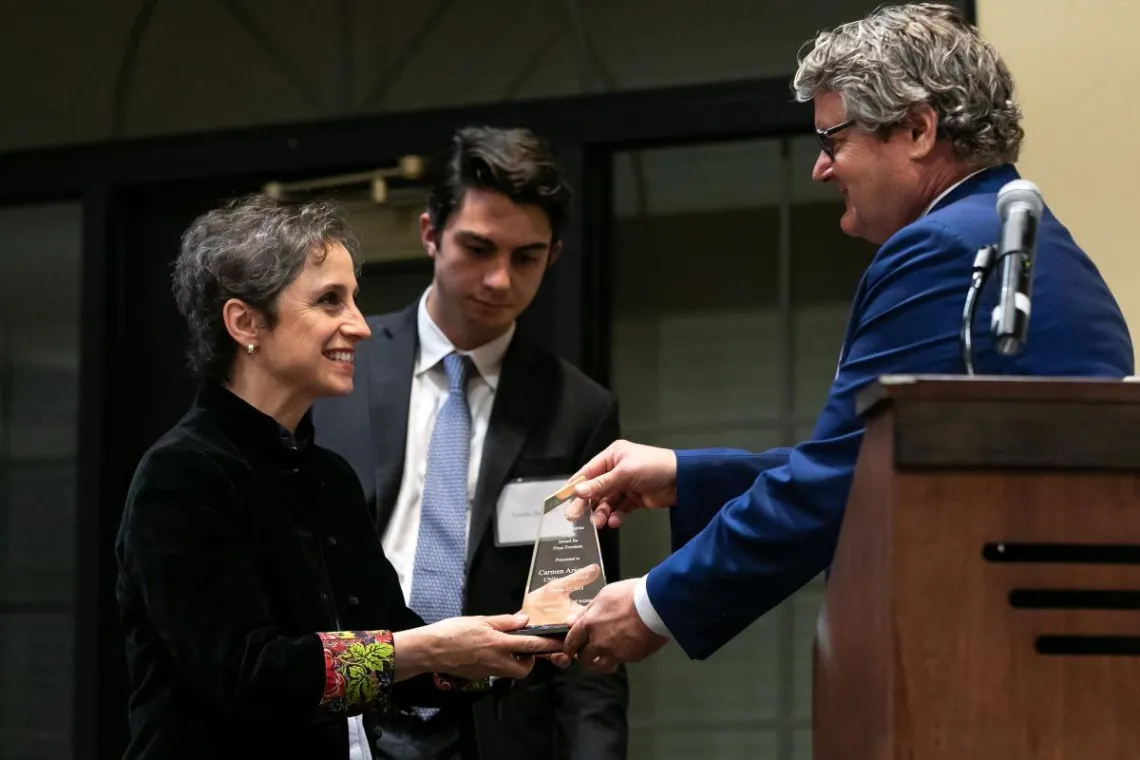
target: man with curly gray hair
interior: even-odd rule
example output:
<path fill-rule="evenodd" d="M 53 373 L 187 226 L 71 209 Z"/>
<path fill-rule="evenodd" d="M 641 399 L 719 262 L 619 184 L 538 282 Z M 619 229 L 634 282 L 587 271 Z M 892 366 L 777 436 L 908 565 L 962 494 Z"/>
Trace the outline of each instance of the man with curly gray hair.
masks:
<path fill-rule="evenodd" d="M 1023 136 L 1011 75 L 1000 56 L 953 7 L 931 3 L 883 7 L 864 18 L 819 34 L 801 62 L 793 83 L 798 99 L 813 102 L 820 154 L 813 170 L 814 180 L 833 183 L 846 199 L 841 229 L 881 245 L 857 289 L 834 383 L 811 438 L 794 447 L 757 454 L 723 449 L 671 451 L 618 440 L 579 471 L 576 508 L 592 502 L 597 526 L 617 527 L 636 508 L 671 507 L 674 553 L 642 578 L 611 584 L 600 593 L 567 636 L 564 650 L 602 669 L 644 658 L 674 639 L 693 658 L 705 658 L 829 566 L 838 537 L 864 430 L 856 405 L 856 393 L 884 374 L 956 374 L 965 371 L 959 348 L 960 321 L 977 250 L 1000 239 L 1001 222 L 994 206 L 999 189 L 1019 176 L 1014 166 Z M 983 316 L 975 328 L 977 371 L 987 374 L 1121 377 L 1133 373 L 1133 349 L 1121 311 L 1095 266 L 1047 208 L 1039 222 L 1033 286 L 1033 318 L 1024 350 L 1012 357 L 998 354 Z M 999 294 L 997 277 L 979 298 L 980 314 L 989 316 Z"/>
<path fill-rule="evenodd" d="M 1024 134 L 1020 125 L 1021 111 L 1013 99 L 1014 80 L 997 51 L 976 33 L 955 8 L 946 5 L 918 4 L 883 8 L 868 17 L 819 34 L 810 52 L 802 59 L 792 85 L 800 102 L 814 101 L 821 153 L 813 172 L 814 180 L 837 183 L 848 205 L 840 224 L 846 233 L 880 243 L 920 216 L 942 192 L 981 170 L 1016 162 Z"/>

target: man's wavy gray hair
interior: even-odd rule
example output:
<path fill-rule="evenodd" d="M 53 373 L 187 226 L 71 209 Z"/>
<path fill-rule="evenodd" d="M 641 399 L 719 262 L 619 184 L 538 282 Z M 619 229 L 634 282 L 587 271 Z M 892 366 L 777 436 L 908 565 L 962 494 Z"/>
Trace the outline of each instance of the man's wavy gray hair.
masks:
<path fill-rule="evenodd" d="M 976 28 L 968 23 L 958 9 L 944 4 L 923 3 L 881 7 L 864 18 L 818 34 L 810 51 L 802 57 L 792 85 L 798 102 L 807 102 L 820 92 L 833 91 L 841 96 L 848 118 L 871 130 L 892 126 L 903 120 L 917 103 L 929 103 L 938 117 L 938 136 L 950 140 L 957 156 L 969 164 L 981 167 L 1016 161 L 1024 135 L 1020 125 L 1021 111 L 1013 100 L 1014 80 L 996 49 L 981 38 Z"/>

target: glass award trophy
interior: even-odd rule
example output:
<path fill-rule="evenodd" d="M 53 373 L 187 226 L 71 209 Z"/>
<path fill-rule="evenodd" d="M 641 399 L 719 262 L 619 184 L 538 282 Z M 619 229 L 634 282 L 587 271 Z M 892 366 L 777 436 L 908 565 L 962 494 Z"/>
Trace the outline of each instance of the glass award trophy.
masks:
<path fill-rule="evenodd" d="M 568 618 L 588 605 L 606 584 L 598 534 L 594 526 L 590 508 L 579 509 L 577 515 L 570 510 L 574 497 L 572 481 L 545 500 L 533 551 L 528 583 L 521 610 L 528 615 L 528 625 L 517 634 L 562 637 L 569 631 Z"/>

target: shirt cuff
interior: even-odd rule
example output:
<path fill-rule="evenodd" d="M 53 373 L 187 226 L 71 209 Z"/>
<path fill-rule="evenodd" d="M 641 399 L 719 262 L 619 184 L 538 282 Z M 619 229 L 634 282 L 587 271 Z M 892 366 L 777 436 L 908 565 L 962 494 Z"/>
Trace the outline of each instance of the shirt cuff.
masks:
<path fill-rule="evenodd" d="M 637 581 L 634 592 L 634 600 L 636 609 L 643 623 L 652 631 L 660 636 L 672 638 L 668 629 L 653 606 L 648 594 L 647 588 L 646 577 L 642 576 Z"/>

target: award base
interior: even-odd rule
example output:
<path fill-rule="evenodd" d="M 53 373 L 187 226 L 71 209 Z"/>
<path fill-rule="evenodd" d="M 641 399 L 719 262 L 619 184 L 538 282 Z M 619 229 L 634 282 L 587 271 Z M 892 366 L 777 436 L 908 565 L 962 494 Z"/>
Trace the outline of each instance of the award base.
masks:
<path fill-rule="evenodd" d="M 550 624 L 546 625 L 530 626 L 525 628 L 509 632 L 509 635 L 520 635 L 562 639 L 569 633 L 570 626 L 563 624 Z"/>

